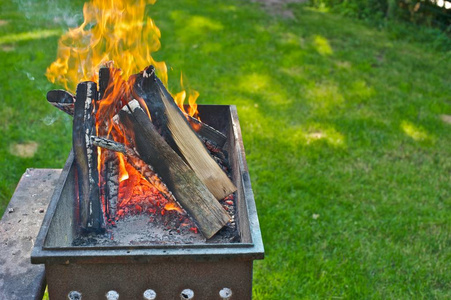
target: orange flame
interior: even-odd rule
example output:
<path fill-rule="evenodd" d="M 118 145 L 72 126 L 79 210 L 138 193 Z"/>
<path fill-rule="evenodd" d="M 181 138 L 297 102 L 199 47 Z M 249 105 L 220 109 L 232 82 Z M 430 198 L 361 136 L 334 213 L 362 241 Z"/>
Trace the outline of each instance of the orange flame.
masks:
<path fill-rule="evenodd" d="M 122 71 L 121 76 L 126 80 L 133 74 L 138 73 L 150 64 L 154 65 L 158 76 L 165 86 L 169 86 L 166 62 L 158 62 L 152 57 L 152 53 L 159 50 L 161 46 L 160 40 L 161 34 L 159 29 L 151 18 L 145 14 L 147 5 L 154 4 L 157 0 L 94 0 L 83 5 L 84 22 L 77 28 L 72 28 L 60 38 L 58 45 L 58 52 L 57 59 L 47 69 L 46 76 L 53 83 L 61 84 L 68 90 L 74 92 L 79 82 L 88 80 L 97 81 L 99 68 L 105 65 L 112 66 L 111 61 Z M 199 93 L 193 90 L 189 95 L 188 101 L 190 106 L 188 113 L 192 116 L 197 117 L 197 107 L 195 103 Z M 183 105 L 186 95 L 183 90 L 184 97 L 179 93 L 174 95 L 184 112 Z M 183 88 L 183 79 L 181 83 Z"/>
<path fill-rule="evenodd" d="M 172 210 L 176 210 L 178 212 L 183 214 L 183 210 L 175 203 L 174 202 L 171 202 L 167 203 L 164 207 L 164 209 L 168 211 Z"/>
<path fill-rule="evenodd" d="M 125 166 L 124 158 L 122 153 L 117 153 L 119 160 L 119 182 L 121 182 L 125 180 L 129 179 L 129 175 L 127 170 Z"/>
<path fill-rule="evenodd" d="M 160 31 L 151 18 L 145 15 L 147 4 L 154 4 L 157 0 L 119 0 L 115 1 L 107 0 L 95 0 L 85 3 L 83 10 L 84 20 L 80 27 L 71 29 L 60 38 L 58 48 L 58 59 L 51 64 L 47 70 L 46 76 L 53 83 L 61 84 L 71 91 L 75 91 L 76 86 L 80 81 L 89 80 L 96 80 L 99 68 L 109 61 L 113 61 L 121 68 L 124 78 L 128 78 L 132 74 L 137 73 L 150 64 L 154 65 L 162 82 L 167 86 L 167 68 L 165 62 L 158 62 L 153 59 L 152 53 L 160 49 Z"/>
<path fill-rule="evenodd" d="M 105 66 L 110 69 L 110 76 L 108 85 L 101 99 L 96 104 L 96 126 L 98 135 L 110 138 L 127 145 L 129 136 L 119 130 L 112 119 L 130 98 L 135 77 L 130 75 L 137 74 L 150 64 L 154 66 L 158 76 L 166 87 L 168 83 L 168 76 L 165 62 L 159 62 L 153 59 L 152 54 L 160 49 L 160 30 L 146 13 L 150 10 L 148 4 L 154 4 L 157 0 L 93 0 L 85 3 L 83 8 L 84 22 L 77 28 L 72 28 L 60 38 L 58 45 L 58 57 L 47 69 L 46 76 L 51 82 L 63 85 L 68 91 L 75 92 L 78 82 L 90 80 L 99 82 L 99 69 Z M 143 211 L 172 210 L 183 213 L 176 203 L 170 203 L 136 170 L 127 162 L 122 154 L 118 153 L 119 165 L 119 189 L 117 218 L 122 216 L 132 209 L 139 213 Z M 188 94 L 188 102 L 190 106 L 187 113 L 197 118 L 197 109 L 196 100 L 199 95 L 198 91 L 190 90 Z M 187 93 L 183 91 L 173 96 L 184 112 L 183 105 Z M 107 151 L 99 148 L 99 172 L 101 171 Z M 102 185 L 106 178 L 100 178 Z M 145 104 L 141 103 L 143 108 L 147 108 Z M 183 88 L 183 78 L 180 84 Z"/>
<path fill-rule="evenodd" d="M 181 74 L 180 81 L 182 89 L 182 91 L 173 95 L 174 100 L 175 102 L 184 113 L 189 115 L 200 120 L 199 116 L 198 115 L 197 105 L 196 101 L 199 96 L 199 92 L 195 90 L 189 90 L 188 101 L 189 106 L 188 111 L 189 112 L 186 111 L 184 105 L 186 98 L 186 92 L 184 86 L 183 78 L 183 74 Z"/>

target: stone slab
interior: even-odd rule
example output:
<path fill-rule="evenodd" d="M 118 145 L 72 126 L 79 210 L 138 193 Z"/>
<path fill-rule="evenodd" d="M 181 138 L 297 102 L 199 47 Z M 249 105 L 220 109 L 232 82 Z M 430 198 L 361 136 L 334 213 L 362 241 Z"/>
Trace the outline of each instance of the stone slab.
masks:
<path fill-rule="evenodd" d="M 38 233 L 55 186 L 62 169 L 27 169 L 20 180 L 18 185 L 0 222 L 0 299 L 16 300 L 21 299 L 42 299 L 45 287 L 45 272 L 44 265 L 32 265 L 30 261 L 30 256 L 36 237 Z"/>

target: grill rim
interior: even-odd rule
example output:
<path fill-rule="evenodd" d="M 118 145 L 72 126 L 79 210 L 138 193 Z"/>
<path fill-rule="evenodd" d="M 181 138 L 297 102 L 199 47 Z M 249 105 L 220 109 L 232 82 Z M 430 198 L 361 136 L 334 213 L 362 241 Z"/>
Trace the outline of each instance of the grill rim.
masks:
<path fill-rule="evenodd" d="M 252 260 L 264 258 L 264 249 L 253 191 L 251 185 L 244 149 L 236 105 L 199 105 L 199 110 L 212 108 L 227 109 L 230 115 L 231 126 L 235 145 L 235 150 L 238 161 L 240 177 L 247 213 L 251 243 L 190 244 L 168 245 L 109 246 L 76 247 L 51 247 L 45 246 L 45 241 L 61 195 L 73 163 L 73 152 L 71 151 L 58 181 L 31 254 L 31 263 L 40 264 L 49 262 L 64 261 L 95 260 L 100 261 L 121 258 L 133 262 L 166 259 L 194 259 L 198 260 L 221 259 L 237 259 Z"/>

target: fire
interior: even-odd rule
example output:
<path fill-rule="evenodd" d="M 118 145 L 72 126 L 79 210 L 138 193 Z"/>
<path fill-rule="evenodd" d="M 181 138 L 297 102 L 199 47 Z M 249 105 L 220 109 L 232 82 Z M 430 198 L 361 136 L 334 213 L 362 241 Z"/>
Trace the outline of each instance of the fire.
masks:
<path fill-rule="evenodd" d="M 64 85 L 66 89 L 74 91 L 79 81 L 96 80 L 99 68 L 109 61 L 113 61 L 121 68 L 124 78 L 128 78 L 132 74 L 138 72 L 148 65 L 153 64 L 156 68 L 159 76 L 166 85 L 167 83 L 167 70 L 165 62 L 156 62 L 151 54 L 160 48 L 160 31 L 151 18 L 144 15 L 147 4 L 154 4 L 156 0 L 142 0 L 134 1 L 120 0 L 116 1 L 104 0 L 95 0 L 84 4 L 83 12 L 84 20 L 80 27 L 71 29 L 60 38 L 58 48 L 58 58 L 47 70 L 47 76 L 50 81 Z"/>
<path fill-rule="evenodd" d="M 119 165 L 119 182 L 121 182 L 125 180 L 129 179 L 129 175 L 127 170 L 126 167 L 123 155 L 121 154 L 123 153 L 118 153 Z"/>
<path fill-rule="evenodd" d="M 197 103 L 196 103 L 198 96 L 199 98 L 199 93 L 195 90 L 191 90 L 191 92 L 188 96 L 188 102 L 189 106 L 188 111 L 185 110 L 184 105 L 186 98 L 186 94 L 187 94 L 184 88 L 183 79 L 183 75 L 181 74 L 180 80 L 181 86 L 183 90 L 177 94 L 173 95 L 174 99 L 174 100 L 179 107 L 184 113 L 189 115 L 200 120 L 199 115 L 198 117 Z"/>
<path fill-rule="evenodd" d="M 121 70 L 121 76 L 127 80 L 131 74 L 138 73 L 151 63 L 155 67 L 158 76 L 167 87 L 168 85 L 167 63 L 156 61 L 151 55 L 160 49 L 161 45 L 160 41 L 161 33 L 155 23 L 146 13 L 149 4 L 154 5 L 157 0 L 93 0 L 84 4 L 83 10 L 84 22 L 77 28 L 72 28 L 59 39 L 57 58 L 48 68 L 45 76 L 52 82 L 63 85 L 67 90 L 74 92 L 78 83 L 86 80 L 98 81 L 98 72 L 101 67 L 114 62 L 115 66 Z M 195 103 L 199 93 L 193 90 L 189 94 L 188 99 L 190 106 L 188 113 L 193 116 L 198 115 Z M 182 104 L 187 94 L 183 91 L 185 95 L 182 100 Z"/>
<path fill-rule="evenodd" d="M 179 212 L 179 213 L 183 213 L 182 209 L 179 206 L 172 202 L 167 203 L 164 207 L 164 209 L 168 211 L 173 210 L 175 210 Z"/>
<path fill-rule="evenodd" d="M 84 4 L 83 10 L 84 22 L 77 28 L 70 29 L 59 39 L 57 58 L 47 69 L 46 76 L 53 83 L 60 84 L 73 93 L 80 81 L 94 81 L 99 83 L 99 70 L 103 67 L 109 67 L 109 80 L 101 99 L 96 104 L 96 125 L 97 135 L 110 138 L 128 146 L 128 136 L 115 127 L 114 117 L 123 106 L 129 101 L 134 83 L 132 75 L 141 71 L 150 65 L 154 66 L 158 76 L 166 87 L 168 83 L 167 67 L 164 61 L 156 61 L 151 55 L 161 48 L 160 40 L 161 34 L 155 23 L 147 14 L 149 6 L 154 4 L 156 0 L 93 0 Z M 184 214 L 183 210 L 175 203 L 170 202 L 161 192 L 160 182 L 153 186 L 146 177 L 129 164 L 123 155 L 98 148 L 100 183 L 104 211 L 117 210 L 116 219 L 129 213 L 134 214 L 145 212 L 163 215 L 165 211 L 170 212 Z M 117 179 L 119 186 L 116 205 L 108 203 L 107 196 L 108 184 L 105 175 L 107 161 L 118 159 Z M 197 91 L 191 90 L 188 94 L 188 100 L 190 107 L 187 113 L 197 118 L 197 109 L 196 100 L 199 95 Z M 174 96 L 182 108 L 187 94 L 184 90 Z M 113 225 L 115 220 L 107 220 Z"/>

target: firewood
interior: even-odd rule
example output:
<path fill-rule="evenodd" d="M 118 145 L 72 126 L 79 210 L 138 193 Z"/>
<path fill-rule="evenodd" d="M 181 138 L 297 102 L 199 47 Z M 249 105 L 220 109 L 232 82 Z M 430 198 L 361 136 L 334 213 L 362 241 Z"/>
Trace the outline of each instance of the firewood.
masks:
<path fill-rule="evenodd" d="M 191 127 L 200 137 L 204 138 L 209 141 L 222 148 L 226 142 L 227 141 L 227 137 L 221 132 L 215 129 L 207 124 L 200 121 L 186 114 L 184 114 L 188 121 Z"/>
<path fill-rule="evenodd" d="M 127 146 L 123 144 L 101 137 L 91 136 L 91 141 L 95 146 L 99 147 L 124 154 L 126 161 L 135 169 L 151 184 L 162 194 L 162 196 L 168 200 L 177 202 L 176 200 L 163 182 L 159 177 L 157 173 L 153 169 L 153 168 L 143 161 L 134 150 Z"/>
<path fill-rule="evenodd" d="M 99 69 L 99 95 L 98 99 L 103 99 L 105 95 L 105 92 L 109 84 L 110 78 L 110 68 L 106 67 L 103 67 Z"/>
<path fill-rule="evenodd" d="M 148 164 L 152 166 L 157 173 L 163 180 L 181 205 L 195 221 L 203 235 L 209 239 L 226 224 L 230 219 L 229 215 L 193 171 L 166 142 L 157 131 L 147 115 L 139 105 L 138 101 L 133 100 L 119 112 L 119 117 L 122 125 L 133 133 L 137 152 L 141 158 Z"/>
<path fill-rule="evenodd" d="M 156 76 L 152 66 L 136 76 L 135 87 L 135 93 L 145 101 L 149 109 L 153 124 L 161 130 L 161 134 L 172 148 L 179 153 L 209 190 L 218 200 L 222 199 L 235 191 L 236 187 L 209 154 L 202 142 L 191 128 L 181 111 L 165 88 L 161 82 Z"/>
<path fill-rule="evenodd" d="M 114 220 L 116 216 L 118 196 L 119 190 L 119 160 L 115 152 L 106 150 L 108 151 L 102 152 L 102 156 L 106 158 L 104 159 L 103 174 L 104 185 L 100 188 L 103 189 L 103 193 L 105 201 L 106 211 L 109 220 Z"/>
<path fill-rule="evenodd" d="M 219 147 L 223 147 L 227 140 L 227 138 L 224 134 L 210 126 L 202 122 L 197 119 L 192 117 L 185 113 L 183 113 L 188 122 L 191 127 L 199 136 L 204 138 L 214 143 Z M 171 95 L 159 78 L 155 75 L 155 81 L 159 87 L 165 97 L 175 103 Z M 152 67 L 151 65 L 150 69 L 152 74 L 154 73 Z"/>
<path fill-rule="evenodd" d="M 102 231 L 103 219 L 103 215 L 99 193 L 99 178 L 97 162 L 97 147 L 91 144 L 90 136 L 96 134 L 95 121 L 95 102 L 97 99 L 97 90 L 95 82 L 82 82 L 77 87 L 73 124 L 73 148 L 75 157 L 76 173 L 78 179 L 77 183 L 80 219 L 80 227 L 86 231 L 94 231 L 98 232 Z"/>
<path fill-rule="evenodd" d="M 140 100 L 142 99 L 147 107 L 153 124 L 158 132 L 164 139 L 169 146 L 177 153 L 182 156 L 167 125 L 168 121 L 163 102 L 162 102 L 159 90 L 156 84 L 154 83 L 156 79 L 155 70 L 153 66 L 148 67 L 148 73 L 143 73 L 133 75 L 129 78 L 135 82 L 132 92 L 135 99 Z M 143 75 L 146 74 L 146 77 Z"/>
<path fill-rule="evenodd" d="M 112 123 L 112 118 L 123 106 L 122 100 L 126 97 L 125 81 L 120 77 L 120 70 L 113 67 L 110 61 L 106 66 L 100 68 L 99 73 L 99 93 L 98 110 L 96 115 L 98 127 L 98 135 L 107 137 L 111 139 L 114 137 L 119 138 L 120 136 L 115 129 Z M 102 193 L 109 220 L 112 222 L 116 219 L 116 212 L 119 189 L 119 159 L 116 153 L 106 150 L 99 150 L 101 153 L 101 170 L 105 170 L 101 179 L 101 185 Z"/>
<path fill-rule="evenodd" d="M 68 92 L 64 90 L 52 90 L 47 93 L 47 98 L 48 102 L 57 108 L 66 113 L 72 116 L 73 116 L 74 112 L 75 98 L 73 95 Z"/>

